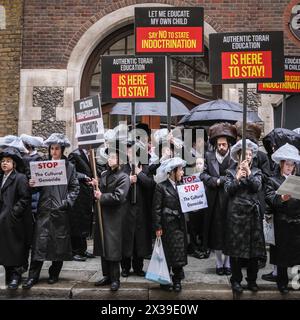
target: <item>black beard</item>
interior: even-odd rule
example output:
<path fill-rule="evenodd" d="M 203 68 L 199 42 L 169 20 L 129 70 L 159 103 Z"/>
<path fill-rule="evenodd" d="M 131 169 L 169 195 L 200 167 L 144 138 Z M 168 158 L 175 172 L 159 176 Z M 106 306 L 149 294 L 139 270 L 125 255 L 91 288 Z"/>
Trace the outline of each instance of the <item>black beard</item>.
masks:
<path fill-rule="evenodd" d="M 227 150 L 223 150 L 221 151 L 217 149 L 217 151 L 221 156 L 225 156 L 228 151 L 228 148 Z"/>

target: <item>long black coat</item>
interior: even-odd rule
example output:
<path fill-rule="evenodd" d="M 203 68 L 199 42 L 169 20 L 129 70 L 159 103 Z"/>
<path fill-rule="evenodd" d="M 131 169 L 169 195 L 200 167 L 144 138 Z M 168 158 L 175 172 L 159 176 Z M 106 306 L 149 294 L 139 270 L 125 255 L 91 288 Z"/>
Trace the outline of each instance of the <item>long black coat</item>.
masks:
<path fill-rule="evenodd" d="M 13 171 L 7 179 L 1 190 L 0 197 L 0 265 L 9 266 L 20 266 L 26 263 L 27 253 L 27 246 L 26 237 L 28 233 L 26 221 L 30 215 L 30 207 L 31 195 L 27 179 L 25 175 L 17 172 L 18 171 Z M 0 176 L 0 186 L 2 185 L 3 175 L 2 173 Z"/>
<path fill-rule="evenodd" d="M 152 248 L 152 226 L 151 207 L 147 206 L 149 203 L 147 197 L 150 193 L 155 183 L 153 179 L 147 175 L 147 166 L 145 165 L 137 176 L 136 191 L 136 202 L 134 205 L 132 202 L 133 185 L 131 185 L 127 198 L 128 202 L 128 209 L 123 218 L 122 237 L 123 235 L 123 257 L 129 257 L 133 256 L 133 250 L 135 245 L 137 257 L 144 257 L 151 254 Z M 125 164 L 122 169 L 127 175 L 130 175 L 131 171 L 129 164 Z"/>
<path fill-rule="evenodd" d="M 180 202 L 178 193 L 174 188 L 169 180 L 163 182 L 156 185 L 153 200 L 153 215 L 154 229 L 157 230 L 162 229 L 162 241 L 167 263 L 169 267 L 181 267 L 187 265 L 187 234 L 185 217 L 181 210 Z"/>
<path fill-rule="evenodd" d="M 223 175 L 220 175 L 220 165 L 216 158 L 215 151 L 208 151 L 205 155 L 205 163 L 203 172 L 200 176 L 200 179 L 204 182 L 208 204 L 208 208 L 206 210 L 204 221 L 204 247 L 215 250 L 224 250 L 225 230 L 226 216 L 227 210 L 228 194 L 225 194 L 224 185 L 226 174 L 226 170 L 224 170 Z M 227 169 L 234 164 L 230 157 L 229 153 L 224 160 L 222 165 Z M 220 177 L 221 184 L 217 187 L 217 181 Z"/>
<path fill-rule="evenodd" d="M 250 176 L 239 181 L 235 178 L 236 174 L 236 169 L 229 169 L 227 172 L 226 181 L 224 187 L 225 191 L 229 194 L 225 239 L 225 248 L 224 253 L 232 257 L 243 258 L 248 259 L 257 257 L 261 257 L 265 255 L 265 246 L 262 221 L 261 217 L 260 208 L 259 197 L 258 193 L 262 187 L 262 175 L 261 170 L 252 167 Z"/>
<path fill-rule="evenodd" d="M 268 155 L 265 153 L 259 150 L 256 156 L 253 160 L 253 167 L 255 167 L 261 170 L 262 174 L 262 187 L 260 191 L 259 192 L 259 200 L 261 207 L 260 206 L 261 212 L 261 216 L 263 220 L 266 208 L 265 197 L 265 190 L 268 179 L 271 175 L 271 170 Z"/>
<path fill-rule="evenodd" d="M 91 233 L 92 219 L 92 212 L 94 200 L 93 187 L 87 184 L 86 183 L 86 177 L 93 178 L 92 170 L 90 166 L 89 162 L 86 156 L 82 150 L 77 149 L 68 155 L 68 159 L 75 167 L 77 173 L 77 177 L 79 181 L 80 188 L 80 192 L 70 213 L 71 236 L 86 237 Z"/>
<path fill-rule="evenodd" d="M 34 230 L 34 226 L 35 218 L 37 212 L 37 208 L 39 196 L 39 192 L 36 190 L 32 188 L 31 191 L 32 195 L 31 202 L 31 211 L 32 215 L 27 215 L 26 224 L 27 224 L 26 229 L 29 233 L 26 235 L 28 246 L 29 247 L 30 247 L 32 243 L 32 239 Z M 38 153 L 36 153 L 31 155 L 27 154 L 23 154 L 22 158 L 24 165 L 25 170 L 25 174 L 29 180 L 31 177 L 30 166 L 30 162 L 42 161 L 43 160 L 42 156 Z"/>
<path fill-rule="evenodd" d="M 79 193 L 79 183 L 76 174 L 75 167 L 65 159 L 66 161 L 67 185 L 56 185 L 40 187 L 40 196 L 38 204 L 37 215 L 34 233 L 33 246 L 33 260 L 40 261 L 44 261 L 48 260 L 53 261 L 65 261 L 72 260 L 72 252 L 70 234 L 70 228 L 69 213 Z"/>
<path fill-rule="evenodd" d="M 272 247 L 271 263 L 277 265 L 284 267 L 290 267 L 300 264 L 300 200 L 295 199 L 291 199 L 285 202 L 281 202 L 281 196 L 276 194 L 276 191 L 286 178 L 279 174 L 270 178 L 267 184 L 266 191 L 266 201 L 269 208 L 268 213 L 274 214 L 275 247 Z"/>
<path fill-rule="evenodd" d="M 127 202 L 126 198 L 128 194 L 130 186 L 130 180 L 127 174 L 126 174 L 119 169 L 113 170 L 110 169 L 103 172 L 100 179 L 100 190 L 102 193 L 100 200 L 103 226 L 104 240 L 105 259 L 109 261 L 121 261 L 122 257 L 122 219 L 127 211 Z M 94 254 L 97 255 L 103 256 L 102 245 L 100 239 L 100 235 L 98 218 L 97 216 L 96 221 L 94 241 Z"/>

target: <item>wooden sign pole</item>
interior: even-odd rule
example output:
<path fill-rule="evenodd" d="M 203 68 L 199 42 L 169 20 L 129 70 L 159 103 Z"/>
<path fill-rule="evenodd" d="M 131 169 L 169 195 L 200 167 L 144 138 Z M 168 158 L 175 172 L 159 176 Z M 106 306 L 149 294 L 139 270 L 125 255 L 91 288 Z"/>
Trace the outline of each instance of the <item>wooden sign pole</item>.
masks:
<path fill-rule="evenodd" d="M 97 200 L 94 207 L 96 211 L 96 213 L 98 220 L 99 224 L 100 238 L 102 249 L 103 257 L 105 257 L 105 250 L 104 239 L 103 224 L 101 208 L 99 200 Z M 89 148 L 89 157 L 92 170 L 94 178 L 97 180 L 98 180 L 97 175 L 96 164 L 94 150 L 93 148 Z M 98 183 L 95 187 L 95 190 L 98 191 L 99 189 Z"/>

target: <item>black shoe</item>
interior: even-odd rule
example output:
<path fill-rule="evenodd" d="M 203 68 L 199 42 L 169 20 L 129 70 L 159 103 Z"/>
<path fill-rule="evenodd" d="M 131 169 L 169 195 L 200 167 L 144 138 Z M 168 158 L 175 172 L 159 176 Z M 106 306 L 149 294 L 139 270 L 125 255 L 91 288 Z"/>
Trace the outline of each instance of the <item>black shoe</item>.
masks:
<path fill-rule="evenodd" d="M 93 256 L 93 254 L 88 252 L 87 250 L 84 255 L 85 257 L 90 259 L 95 258 L 96 258 L 94 254 Z"/>
<path fill-rule="evenodd" d="M 258 259 L 258 268 L 261 269 L 265 267 L 266 265 L 266 263 L 267 259 L 263 257 L 263 258 Z"/>
<path fill-rule="evenodd" d="M 138 271 L 134 271 L 134 274 L 138 275 L 136 276 L 144 277 L 145 276 L 145 272 L 142 270 L 136 270 Z"/>
<path fill-rule="evenodd" d="M 58 282 L 59 279 L 58 276 L 49 276 L 48 281 L 47 279 L 47 283 L 52 285 L 53 284 L 57 282 Z"/>
<path fill-rule="evenodd" d="M 199 259 L 204 259 L 204 254 L 203 253 L 196 250 L 190 255 L 193 257 Z"/>
<path fill-rule="evenodd" d="M 278 289 L 281 293 L 282 294 L 288 294 L 289 292 L 288 286 L 284 285 L 279 286 L 278 284 Z"/>
<path fill-rule="evenodd" d="M 34 285 L 39 281 L 33 278 L 29 278 L 29 280 L 28 278 L 24 284 L 23 282 L 22 288 L 25 289 L 31 289 L 33 286 Z"/>
<path fill-rule="evenodd" d="M 173 286 L 171 285 L 164 285 L 160 284 L 160 288 L 165 291 L 169 292 L 173 291 Z"/>
<path fill-rule="evenodd" d="M 107 277 L 103 277 L 102 279 L 94 283 L 95 286 L 103 286 L 111 284 L 111 282 L 109 278 Z"/>
<path fill-rule="evenodd" d="M 274 276 L 272 272 L 271 273 L 265 274 L 264 274 L 261 276 L 262 280 L 273 282 L 276 282 L 277 278 L 278 277 Z"/>
<path fill-rule="evenodd" d="M 118 290 L 120 286 L 120 282 L 118 281 L 113 281 L 111 284 L 111 291 L 117 291 Z"/>
<path fill-rule="evenodd" d="M 123 269 L 122 268 L 121 275 L 123 277 L 129 277 L 129 270 Z"/>
<path fill-rule="evenodd" d="M 18 287 L 20 283 L 20 279 L 12 279 L 9 283 L 7 288 L 11 290 L 15 290 L 19 288 Z"/>
<path fill-rule="evenodd" d="M 233 282 L 231 285 L 233 293 L 234 292 L 240 294 L 243 292 L 243 289 L 239 282 Z"/>
<path fill-rule="evenodd" d="M 180 292 L 182 289 L 181 283 L 174 283 L 173 288 L 174 291 L 176 292 Z"/>
<path fill-rule="evenodd" d="M 249 281 L 247 285 L 247 289 L 253 292 L 258 292 L 259 289 L 255 281 Z"/>
<path fill-rule="evenodd" d="M 224 269 L 224 273 L 227 277 L 228 276 L 232 274 L 231 268 L 227 268 L 226 267 L 222 268 Z"/>
<path fill-rule="evenodd" d="M 87 260 L 86 256 L 80 255 L 75 255 L 74 257 L 73 255 L 73 260 L 76 261 L 83 262 Z"/>
<path fill-rule="evenodd" d="M 220 276 L 224 275 L 224 268 L 222 267 L 220 268 L 216 268 L 216 274 Z"/>

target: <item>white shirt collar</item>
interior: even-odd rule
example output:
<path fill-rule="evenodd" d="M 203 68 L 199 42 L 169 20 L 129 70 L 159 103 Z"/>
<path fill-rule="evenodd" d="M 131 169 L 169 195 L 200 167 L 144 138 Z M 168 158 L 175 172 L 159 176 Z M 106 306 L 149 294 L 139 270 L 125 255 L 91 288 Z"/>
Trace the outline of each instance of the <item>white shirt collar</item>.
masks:
<path fill-rule="evenodd" d="M 229 153 L 231 151 L 228 149 L 227 153 L 223 156 L 219 154 L 217 150 L 215 152 L 217 161 L 221 164 L 222 164 L 222 163 Z"/>
<path fill-rule="evenodd" d="M 1 187 L 2 188 L 8 178 L 13 171 L 12 169 L 6 176 L 4 173 Z"/>
<path fill-rule="evenodd" d="M 176 184 L 172 179 L 168 178 L 168 179 L 171 183 L 174 188 L 175 190 L 176 188 Z"/>

